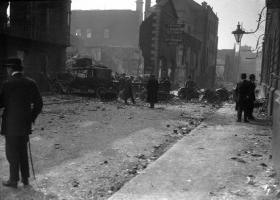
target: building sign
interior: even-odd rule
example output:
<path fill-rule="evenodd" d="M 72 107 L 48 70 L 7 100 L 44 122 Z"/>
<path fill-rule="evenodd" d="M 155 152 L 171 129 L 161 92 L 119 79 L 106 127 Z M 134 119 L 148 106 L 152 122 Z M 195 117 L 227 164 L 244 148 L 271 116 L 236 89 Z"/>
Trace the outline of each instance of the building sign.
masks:
<path fill-rule="evenodd" d="M 177 45 L 183 42 L 183 38 L 184 32 L 185 24 L 180 23 L 178 24 L 170 24 L 166 25 L 167 31 L 168 36 L 167 37 L 165 41 L 166 41 L 168 45 Z"/>
<path fill-rule="evenodd" d="M 185 26 L 185 24 L 181 23 L 177 24 L 170 24 L 166 25 L 167 29 L 169 34 L 176 34 L 184 32 Z"/>

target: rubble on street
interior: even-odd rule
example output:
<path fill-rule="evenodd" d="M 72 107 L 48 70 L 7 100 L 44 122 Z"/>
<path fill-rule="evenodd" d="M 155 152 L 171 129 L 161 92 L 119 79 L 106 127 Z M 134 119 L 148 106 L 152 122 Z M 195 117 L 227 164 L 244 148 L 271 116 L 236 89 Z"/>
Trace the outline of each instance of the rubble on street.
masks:
<path fill-rule="evenodd" d="M 175 99 L 157 104 L 155 109 L 150 109 L 145 102 L 137 100 L 136 105 L 126 105 L 120 101 L 103 102 L 98 99 L 82 96 L 56 95 L 44 96 L 45 106 L 35 125 L 31 139 L 34 163 L 37 180 L 31 180 L 32 187 L 25 191 L 21 186 L 17 192 L 0 186 L 1 200 L 25 198 L 30 199 L 84 199 L 106 199 L 120 189 L 125 183 L 143 172 L 150 164 L 154 162 L 165 152 L 180 139 L 186 136 L 208 116 L 216 110 L 214 106 L 202 103 L 189 103 Z M 3 137 L 0 141 L 0 166 L 1 180 L 6 180 L 8 173 L 8 166 L 5 156 Z"/>

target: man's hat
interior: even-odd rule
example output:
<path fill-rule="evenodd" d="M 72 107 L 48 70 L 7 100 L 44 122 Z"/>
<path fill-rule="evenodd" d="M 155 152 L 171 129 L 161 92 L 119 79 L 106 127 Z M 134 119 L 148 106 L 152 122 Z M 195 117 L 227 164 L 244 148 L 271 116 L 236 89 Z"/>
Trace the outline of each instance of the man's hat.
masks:
<path fill-rule="evenodd" d="M 255 79 L 255 74 L 250 74 L 249 79 L 252 79 L 250 80 Z"/>
<path fill-rule="evenodd" d="M 247 78 L 247 74 L 246 73 L 242 73 L 241 75 L 241 79 L 246 79 Z"/>
<path fill-rule="evenodd" d="M 10 68 L 15 71 L 22 71 L 23 69 L 22 63 L 21 59 L 17 58 L 10 58 L 8 59 L 7 59 L 4 65 L 5 67 Z"/>

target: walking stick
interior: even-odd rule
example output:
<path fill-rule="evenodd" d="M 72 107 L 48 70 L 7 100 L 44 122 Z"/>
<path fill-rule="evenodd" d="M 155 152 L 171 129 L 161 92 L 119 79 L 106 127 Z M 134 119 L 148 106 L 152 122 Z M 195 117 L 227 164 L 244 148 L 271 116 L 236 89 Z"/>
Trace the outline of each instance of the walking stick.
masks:
<path fill-rule="evenodd" d="M 33 162 L 31 149 L 31 145 L 30 141 L 28 141 L 28 145 L 29 153 L 30 160 L 32 171 L 35 181 L 36 179 L 35 172 Z"/>

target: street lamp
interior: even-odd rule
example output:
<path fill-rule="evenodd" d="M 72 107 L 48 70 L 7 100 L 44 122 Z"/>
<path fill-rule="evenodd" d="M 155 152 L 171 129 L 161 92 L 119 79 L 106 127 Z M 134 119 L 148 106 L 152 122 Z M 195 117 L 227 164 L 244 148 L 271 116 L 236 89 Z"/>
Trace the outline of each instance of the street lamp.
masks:
<path fill-rule="evenodd" d="M 238 21 L 237 29 L 234 31 L 232 31 L 232 34 L 234 34 L 234 36 L 236 40 L 236 41 L 238 44 L 241 43 L 241 38 L 242 40 L 243 34 L 247 33 L 243 30 L 242 29 L 240 24 Z"/>
<path fill-rule="evenodd" d="M 241 40 L 244 34 L 245 34 L 247 33 L 243 30 L 242 29 L 240 24 L 238 21 L 237 29 L 234 31 L 232 31 L 232 35 L 233 33 L 236 40 L 237 44 L 239 44 L 238 58 L 237 65 L 237 83 L 239 79 L 240 63 L 240 58 L 241 44 Z"/>

